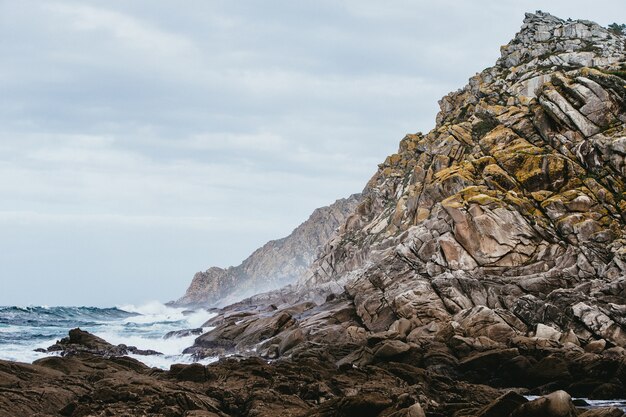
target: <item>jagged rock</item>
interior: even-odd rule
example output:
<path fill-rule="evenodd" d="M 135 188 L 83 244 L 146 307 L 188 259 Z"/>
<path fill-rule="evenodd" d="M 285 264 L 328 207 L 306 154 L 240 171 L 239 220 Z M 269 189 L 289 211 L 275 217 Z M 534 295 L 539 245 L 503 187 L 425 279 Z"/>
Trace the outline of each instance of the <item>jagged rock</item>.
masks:
<path fill-rule="evenodd" d="M 560 341 L 561 337 L 562 337 L 562 333 L 556 329 L 550 326 L 547 326 L 539 322 L 536 327 L 535 333 L 535 337 L 547 339 L 551 340 Z"/>
<path fill-rule="evenodd" d="M 213 267 L 203 272 L 196 273 L 185 295 L 172 304 L 177 305 L 202 305 L 223 306 L 260 292 L 275 289 L 295 282 L 306 270 L 310 263 L 314 260 L 322 245 L 332 237 L 338 227 L 342 225 L 360 201 L 360 195 L 356 194 L 344 199 L 340 199 L 329 206 L 316 209 L 311 215 L 309 219 L 296 228 L 290 235 L 282 239 L 271 241 L 258 249 L 239 265 L 225 269 Z"/>
<path fill-rule="evenodd" d="M 389 417 L 427 417 L 423 409 L 419 403 L 412 404 L 412 406 L 389 415 Z"/>
<path fill-rule="evenodd" d="M 116 346 L 105 341 L 105 340 L 79 328 L 76 328 L 69 331 L 68 337 L 61 339 L 46 349 L 47 352 L 54 352 L 63 355 L 74 355 L 82 353 L 87 353 L 107 357 L 125 356 L 129 354 L 146 355 L 161 355 L 161 353 L 153 350 L 143 350 L 133 346 L 129 346 L 122 344 Z"/>
<path fill-rule="evenodd" d="M 508 416 L 517 408 L 521 405 L 528 402 L 528 400 L 516 392 L 510 391 L 498 398 L 477 412 L 476 417 L 497 417 Z"/>
<path fill-rule="evenodd" d="M 626 413 L 620 409 L 615 407 L 600 409 L 595 409 L 587 410 L 582 413 L 577 416 L 579 417 L 622 417 L 626 416 Z"/>
<path fill-rule="evenodd" d="M 384 359 L 394 357 L 406 352 L 410 349 L 409 345 L 401 341 L 397 340 L 386 340 L 379 345 L 374 351 L 374 357 L 380 359 Z"/>
<path fill-rule="evenodd" d="M 76 355 L 46 358 L 31 366 L 0 363 L 0 410 L 27 415 L 145 415 L 183 416 L 192 411 L 220 415 L 270 416 L 279 415 L 335 416 L 340 415 L 442 415 L 575 416 L 577 412 L 568 393 L 561 390 L 529 402 L 486 385 L 518 388 L 520 392 L 545 393 L 562 387 L 579 396 L 602 398 L 623 394 L 626 371 L 622 347 L 626 346 L 626 183 L 626 106 L 624 38 L 587 21 L 565 21 L 545 13 L 527 14 L 522 30 L 504 47 L 497 64 L 473 76 L 465 87 L 444 97 L 433 131 L 407 135 L 374 174 L 337 233 L 328 240 L 313 263 L 311 248 L 330 236 L 326 222 L 305 223 L 289 238 L 267 244 L 236 269 L 212 269 L 196 278 L 183 302 L 213 302 L 230 295 L 237 281 L 253 292 L 269 271 L 290 281 L 311 264 L 295 285 L 253 296 L 223 309 L 205 325 L 215 328 L 198 337 L 188 352 L 197 356 L 238 354 L 211 365 L 174 366 L 169 372 L 153 371 L 131 359 L 107 354 L 117 348 L 77 333 L 74 343 L 64 342 L 60 346 L 78 346 Z M 610 349 L 596 349 L 602 339 Z M 96 355 L 104 351 L 110 360 Z"/>
<path fill-rule="evenodd" d="M 411 323 L 406 339 L 413 344 L 434 336 L 452 320 L 461 324 L 456 346 L 462 346 L 462 337 L 485 337 L 503 343 L 536 328 L 536 336 L 551 342 L 532 340 L 532 344 L 559 347 L 559 342 L 577 345 L 592 338 L 602 338 L 617 346 L 625 346 L 626 306 L 624 284 L 616 285 L 626 272 L 624 178 L 626 171 L 626 96 L 624 79 L 618 76 L 625 66 L 624 39 L 589 21 L 565 21 L 545 13 L 527 14 L 524 25 L 513 41 L 502 48 L 502 56 L 495 65 L 472 77 L 466 87 L 443 98 L 436 126 L 429 134 L 408 134 L 401 142 L 397 153 L 388 157 L 366 186 L 360 206 L 337 236 L 327 245 L 293 292 L 323 302 L 325 295 L 346 290 L 366 331 L 384 332 L 399 318 Z"/>
<path fill-rule="evenodd" d="M 604 339 L 613 346 L 625 346 L 626 306 L 626 272 L 624 178 L 626 171 L 626 91 L 620 68 L 625 67 L 624 39 L 588 21 L 566 21 L 541 12 L 527 15 L 522 31 L 504 48 L 497 64 L 472 77 L 466 87 L 443 98 L 435 129 L 428 133 L 408 134 L 400 143 L 397 153 L 386 158 L 365 188 L 358 206 L 297 284 L 244 300 L 213 321 L 217 328 L 199 338 L 196 348 L 259 349 L 266 357 L 300 356 L 315 343 L 332 343 L 349 349 L 337 359 L 342 367 L 377 362 L 377 346 L 413 346 L 394 359 L 418 355 L 425 368 L 450 377 L 481 378 L 465 361 L 481 352 L 488 359 L 509 348 L 517 349 L 520 355 L 504 358 L 506 368 L 543 393 L 537 385 L 560 379 L 566 387 L 579 373 L 571 366 L 583 352 L 579 347 L 595 339 Z M 267 331 L 264 322 L 287 313 L 294 319 L 288 325 Z M 498 384 L 511 383 L 514 379 L 489 371 L 486 379 Z M 289 306 L 300 306 L 308 300 L 316 305 L 288 312 Z M 290 350 L 285 348 L 295 336 L 298 345 Z M 226 319 L 234 310 L 248 314 Z"/>
<path fill-rule="evenodd" d="M 598 340 L 595 340 L 588 343 L 584 348 L 585 351 L 591 353 L 600 353 L 605 350 L 606 344 L 606 340 L 602 339 Z"/>
<path fill-rule="evenodd" d="M 613 320 L 605 313 L 600 310 L 600 308 L 580 302 L 572 307 L 573 314 L 578 318 L 592 331 L 597 335 L 606 339 L 619 346 L 626 346 L 626 331 L 617 323 Z"/>
<path fill-rule="evenodd" d="M 203 328 L 197 328 L 193 329 L 185 329 L 181 330 L 171 331 L 167 333 L 162 337 L 165 339 L 169 339 L 175 337 L 177 338 L 190 336 L 193 335 L 198 335 L 202 334 L 203 330 Z"/>
<path fill-rule="evenodd" d="M 544 396 L 537 399 L 520 405 L 510 414 L 510 417 L 575 417 L 579 414 L 572 402 L 571 396 L 567 392 L 560 390 Z"/>

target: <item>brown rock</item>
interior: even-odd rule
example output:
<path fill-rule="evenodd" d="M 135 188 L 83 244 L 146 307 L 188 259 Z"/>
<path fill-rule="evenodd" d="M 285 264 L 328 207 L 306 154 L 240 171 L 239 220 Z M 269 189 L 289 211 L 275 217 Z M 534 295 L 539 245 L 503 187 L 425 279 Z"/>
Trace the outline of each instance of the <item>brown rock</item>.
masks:
<path fill-rule="evenodd" d="M 556 391 L 537 399 L 520 405 L 510 414 L 510 417 L 574 417 L 578 415 L 578 412 L 572 402 L 571 396 L 564 391 Z"/>

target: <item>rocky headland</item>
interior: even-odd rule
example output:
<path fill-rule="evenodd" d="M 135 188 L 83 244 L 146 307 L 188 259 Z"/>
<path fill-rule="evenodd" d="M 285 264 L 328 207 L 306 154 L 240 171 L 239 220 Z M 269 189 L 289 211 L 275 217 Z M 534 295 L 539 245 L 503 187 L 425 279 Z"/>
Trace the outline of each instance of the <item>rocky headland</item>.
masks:
<path fill-rule="evenodd" d="M 355 194 L 347 198 L 338 200 L 329 206 L 316 209 L 307 220 L 300 225 L 287 237 L 269 242 L 254 252 L 239 265 L 227 268 L 212 267 L 203 272 L 196 273 L 184 296 L 171 304 L 181 306 L 201 305 L 206 306 L 224 306 L 258 293 L 276 289 L 296 282 L 307 270 L 310 265 L 316 258 L 324 244 L 331 238 L 354 210 L 360 201 L 360 194 Z"/>
<path fill-rule="evenodd" d="M 213 365 L 175 365 L 168 371 L 153 370 L 127 357 L 90 352 L 75 347 L 67 355 L 42 359 L 31 365 L 0 362 L 0 409 L 5 415 L 310 416 L 365 416 L 622 417 L 625 413 L 616 408 L 586 409 L 583 402 L 571 398 L 606 399 L 626 398 L 626 115 L 626 38 L 587 20 L 565 21 L 543 12 L 527 14 L 520 32 L 503 48 L 496 64 L 471 78 L 466 87 L 444 97 L 433 131 L 408 135 L 400 142 L 399 151 L 382 162 L 344 222 L 292 285 L 254 296 L 225 307 L 204 326 L 212 329 L 198 337 L 187 352 L 200 357 L 223 357 Z M 530 402 L 524 395 L 541 396 Z"/>

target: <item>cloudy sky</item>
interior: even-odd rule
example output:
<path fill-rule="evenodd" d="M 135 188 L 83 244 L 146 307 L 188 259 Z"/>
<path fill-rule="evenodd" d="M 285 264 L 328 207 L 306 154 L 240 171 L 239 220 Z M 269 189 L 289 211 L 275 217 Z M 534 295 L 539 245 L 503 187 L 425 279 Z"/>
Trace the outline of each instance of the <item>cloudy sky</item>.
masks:
<path fill-rule="evenodd" d="M 196 270 L 237 264 L 267 240 L 285 236 L 316 208 L 360 190 L 385 156 L 393 152 L 405 133 L 432 129 L 439 97 L 466 84 L 467 78 L 496 61 L 500 48 L 520 29 L 524 11 L 542 9 L 561 17 L 584 18 L 606 25 L 626 15 L 625 1 L 554 1 L 367 1 L 155 1 L 56 1 L 0 1 L 0 305 L 109 305 L 171 299 L 181 296 Z"/>

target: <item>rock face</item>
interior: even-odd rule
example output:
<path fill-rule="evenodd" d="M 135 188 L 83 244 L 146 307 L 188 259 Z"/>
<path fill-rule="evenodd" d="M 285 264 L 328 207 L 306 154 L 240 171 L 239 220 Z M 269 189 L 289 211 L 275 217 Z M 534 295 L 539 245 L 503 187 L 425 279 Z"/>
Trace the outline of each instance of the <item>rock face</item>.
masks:
<path fill-rule="evenodd" d="M 505 342 L 515 335 L 528 335 L 540 325 L 554 330 L 549 338 L 571 330 L 582 344 L 602 338 L 612 345 L 626 346 L 626 248 L 625 244 L 626 206 L 626 104 L 624 39 L 589 21 L 564 21 L 546 13 L 526 14 L 522 30 L 501 50 L 502 55 L 496 64 L 471 78 L 467 87 L 443 97 L 435 128 L 429 134 L 409 134 L 401 141 L 398 153 L 388 157 L 364 189 L 363 200 L 340 234 L 332 239 L 298 286 L 303 294 L 314 293 L 320 303 L 327 294 L 346 291 L 366 332 L 386 331 L 399 319 L 409 320 L 412 338 L 431 337 L 452 323 L 460 326 L 464 337 L 487 337 L 497 342 Z"/>
<path fill-rule="evenodd" d="M 282 239 L 271 241 L 258 249 L 239 265 L 225 269 L 217 267 L 210 268 L 204 272 L 196 273 L 185 295 L 176 301 L 176 305 L 198 305 L 222 306 L 260 292 L 272 290 L 295 282 L 307 269 L 325 243 L 345 221 L 359 203 L 360 195 L 356 194 L 344 199 L 340 199 L 331 205 L 316 209 L 307 220 L 299 226 L 288 236 Z"/>
<path fill-rule="evenodd" d="M 270 359 L 291 357 L 312 344 L 343 346 L 346 354 L 336 362 L 339 367 L 366 366 L 420 352 L 419 366 L 437 374 L 498 386 L 524 386 L 540 394 L 562 387 L 572 394 L 606 398 L 625 389 L 626 308 L 626 79 L 625 40 L 590 21 L 565 21 L 545 13 L 527 14 L 522 29 L 508 45 L 495 65 L 472 77 L 466 87 L 443 98 L 435 127 L 429 134 L 409 134 L 401 141 L 398 153 L 388 157 L 367 185 L 357 208 L 296 285 L 226 307 L 211 323 L 217 328 L 199 337 L 190 351 L 202 357 L 227 352 L 251 351 Z"/>

